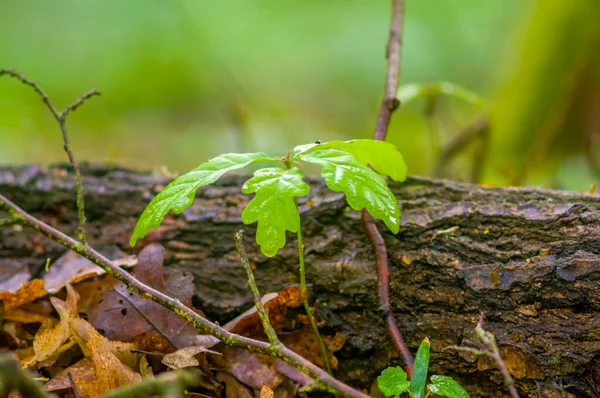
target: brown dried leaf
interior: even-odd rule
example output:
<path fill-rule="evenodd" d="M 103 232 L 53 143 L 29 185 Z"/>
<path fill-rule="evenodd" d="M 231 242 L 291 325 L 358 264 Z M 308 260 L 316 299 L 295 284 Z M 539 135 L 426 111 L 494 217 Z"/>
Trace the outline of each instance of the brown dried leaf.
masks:
<path fill-rule="evenodd" d="M 50 299 L 53 305 L 61 317 L 60 322 L 55 326 L 53 320 L 48 320 L 44 321 L 34 337 L 33 346 L 34 354 L 32 357 L 24 359 L 20 364 L 24 367 L 30 367 L 35 365 L 39 367 L 48 366 L 54 363 L 60 354 L 73 345 L 73 342 L 65 343 L 71 335 L 69 328 L 69 324 L 76 310 L 78 297 L 77 293 L 69 286 L 69 288 L 66 302 L 54 297 Z"/>
<path fill-rule="evenodd" d="M 132 383 L 141 380 L 141 376 L 122 363 L 112 352 L 112 347 L 108 344 L 106 339 L 94 330 L 90 330 L 90 338 L 87 343 L 88 350 L 92 353 L 92 360 L 95 367 L 96 376 L 93 380 L 89 381 L 79 378 L 75 378 L 75 384 L 82 398 L 89 397 L 100 397 L 106 392 L 124 385 Z"/>
<path fill-rule="evenodd" d="M 261 387 L 259 394 L 259 398 L 272 398 L 274 397 L 274 393 L 272 389 L 267 386 L 268 385 L 263 384 Z"/>
<path fill-rule="evenodd" d="M 210 353 L 218 355 L 222 355 L 218 352 L 212 351 L 202 346 L 190 346 L 178 350 L 172 353 L 164 355 L 161 362 L 172 369 L 179 369 L 181 368 L 198 366 L 201 363 L 194 357 L 201 353 Z"/>
<path fill-rule="evenodd" d="M 42 323 L 46 321 L 54 322 L 54 318 L 47 315 L 25 310 L 26 309 L 21 308 L 17 308 L 3 314 L 4 321 L 10 321 L 24 324 L 31 323 Z"/>
<path fill-rule="evenodd" d="M 72 373 L 73 379 L 78 379 L 84 382 L 92 382 L 96 377 L 96 372 L 93 360 L 90 358 L 85 358 L 64 369 L 58 373 L 44 385 L 44 390 L 50 392 L 55 392 L 72 388 L 68 377 L 68 373 Z"/>
<path fill-rule="evenodd" d="M 216 367 L 227 370 L 238 380 L 242 383 L 257 390 L 264 384 L 266 384 L 273 389 L 282 383 L 284 378 L 276 368 L 276 363 L 278 359 L 265 355 L 251 352 L 242 348 L 234 347 L 228 347 L 221 344 L 219 348 L 223 355 L 222 357 L 211 357 L 211 362 Z"/>
<path fill-rule="evenodd" d="M 69 251 L 54 262 L 44 277 L 45 286 L 47 291 L 52 294 L 58 292 L 67 284 L 72 284 L 99 275 L 105 274 L 104 270 L 87 259 L 72 251 Z M 104 254 L 116 264 L 120 266 L 133 266 L 136 262 L 135 256 L 126 256 L 125 253 L 116 247 L 111 247 Z"/>
<path fill-rule="evenodd" d="M 150 300 L 141 299 L 137 294 L 130 292 L 124 284 L 119 283 L 115 288 L 107 291 L 95 311 L 89 315 L 95 328 L 104 330 L 105 336 L 112 340 L 130 341 L 136 338 L 141 348 L 151 351 L 166 351 L 168 347 L 180 348 L 194 345 L 197 331 L 189 322 L 170 310 Z M 162 278 L 163 271 L 164 249 L 159 244 L 150 244 L 140 252 L 134 274 L 137 278 L 152 287 L 178 299 L 186 305 L 191 306 L 191 299 L 194 289 L 191 274 L 176 271 L 171 273 L 166 282 Z"/>
<path fill-rule="evenodd" d="M 0 291 L 15 292 L 26 283 L 31 279 L 31 275 L 26 264 L 19 263 L 18 261 L 9 259 L 3 259 L 0 265 Z"/>
<path fill-rule="evenodd" d="M 271 324 L 275 330 L 283 328 L 286 322 L 285 318 L 288 308 L 294 308 L 302 305 L 301 290 L 299 285 L 293 285 L 284 289 L 277 293 L 271 293 L 262 297 L 261 301 L 266 309 L 269 311 L 269 318 Z M 255 305 L 252 308 L 242 314 L 226 324 L 225 328 L 233 333 L 240 334 L 246 336 L 264 336 L 264 330 Z"/>
<path fill-rule="evenodd" d="M 46 295 L 47 293 L 44 289 L 44 282 L 40 279 L 35 279 L 26 283 L 15 292 L 4 291 L 0 291 L 0 301 L 4 302 L 4 311 L 9 311 L 17 308 L 25 304 L 31 303 L 38 298 Z"/>
<path fill-rule="evenodd" d="M 253 398 L 254 396 L 248 388 L 244 386 L 232 375 L 226 372 L 218 372 L 216 376 L 219 382 L 225 385 L 225 396 L 229 398 Z"/>

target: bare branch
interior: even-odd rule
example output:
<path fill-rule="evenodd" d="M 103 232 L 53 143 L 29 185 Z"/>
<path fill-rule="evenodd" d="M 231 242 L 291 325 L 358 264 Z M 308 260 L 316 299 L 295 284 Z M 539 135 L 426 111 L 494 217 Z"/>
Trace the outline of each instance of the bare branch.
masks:
<path fill-rule="evenodd" d="M 74 170 L 75 178 L 75 185 L 77 196 L 76 203 L 78 214 L 78 239 L 86 245 L 85 221 L 84 189 L 80 169 L 71 150 L 66 127 L 66 118 L 69 113 L 74 111 L 86 101 L 94 96 L 101 95 L 97 90 L 93 89 L 79 98 L 72 104 L 66 107 L 62 112 L 58 112 L 43 89 L 35 82 L 26 78 L 24 75 L 14 70 L 0 69 L 0 76 L 4 75 L 8 75 L 33 88 L 40 97 L 49 110 L 52 115 L 59 125 L 62 133 L 65 151 Z"/>
<path fill-rule="evenodd" d="M 384 91 L 384 96 L 380 108 L 374 135 L 374 139 L 379 140 L 385 140 L 390 122 L 391 115 L 400 104 L 397 98 L 397 89 L 400 72 L 400 67 L 404 6 L 404 0 L 392 0 L 392 12 L 388 42 L 387 47 L 387 56 L 388 62 L 386 80 Z"/>
<path fill-rule="evenodd" d="M 227 345 L 239 347 L 282 359 L 285 362 L 313 378 L 318 379 L 323 383 L 350 397 L 365 397 L 369 396 L 341 382 L 316 365 L 284 346 L 275 347 L 269 343 L 241 336 L 230 332 L 204 318 L 178 300 L 171 297 L 143 283 L 92 248 L 87 245 L 77 241 L 29 214 L 0 194 L 0 207 L 6 210 L 16 218 L 20 224 L 30 227 L 91 261 L 122 282 L 133 292 L 137 293 L 143 298 L 152 300 L 173 311 L 190 322 L 198 329 L 215 337 Z"/>
<path fill-rule="evenodd" d="M 387 56 L 388 62 L 384 95 L 379 110 L 374 136 L 375 140 L 385 140 L 387 134 L 392 113 L 399 107 L 400 103 L 397 97 L 397 89 L 399 81 L 404 9 L 404 0 L 392 0 L 392 12 L 387 49 Z M 382 309 L 386 317 L 387 329 L 388 333 L 393 340 L 397 348 L 401 352 L 406 365 L 406 373 L 411 377 L 414 360 L 405 342 L 394 318 L 389 299 L 389 269 L 387 251 L 382 237 L 372 218 L 364 209 L 361 213 L 363 226 L 366 234 L 370 240 L 374 251 L 378 271 L 379 285 L 379 296 Z"/>
<path fill-rule="evenodd" d="M 478 356 L 487 356 L 494 360 L 500 371 L 504 379 L 505 385 L 512 398 L 519 398 L 519 393 L 514 385 L 514 381 L 503 359 L 497 346 L 495 336 L 491 333 L 483 329 L 483 317 L 480 317 L 479 321 L 475 330 L 475 334 L 478 340 L 481 342 L 485 349 L 484 350 L 480 350 L 473 348 L 452 346 L 445 348 L 465 352 Z"/>

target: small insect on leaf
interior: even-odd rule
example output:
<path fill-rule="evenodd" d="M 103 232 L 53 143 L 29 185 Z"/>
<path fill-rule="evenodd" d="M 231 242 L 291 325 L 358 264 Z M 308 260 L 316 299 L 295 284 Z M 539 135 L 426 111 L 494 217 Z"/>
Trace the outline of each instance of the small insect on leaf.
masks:
<path fill-rule="evenodd" d="M 241 191 L 246 194 L 256 193 L 255 197 L 249 202 L 242 214 L 242 221 L 246 224 L 258 223 L 256 239 L 264 255 L 270 257 L 276 255 L 279 249 L 285 245 L 286 240 L 285 231 L 298 232 L 300 225 L 300 218 L 296 204 L 295 197 L 308 195 L 310 188 L 302 179 L 304 176 L 298 168 L 285 169 L 277 167 L 271 167 L 258 170 L 254 173 L 254 176 L 245 183 Z"/>
<path fill-rule="evenodd" d="M 355 159 L 351 154 L 337 149 L 326 149 L 313 151 L 301 156 L 304 161 L 318 164 L 322 166 L 322 176 L 330 189 L 336 192 L 343 192 L 350 207 L 355 210 L 360 210 L 364 208 L 374 217 L 382 220 L 393 233 L 398 233 L 400 222 L 400 212 L 396 198 L 390 190 L 383 178 L 364 164 Z M 328 144 L 320 144 L 324 146 Z"/>
<path fill-rule="evenodd" d="M 402 155 L 393 144 L 382 141 L 367 139 L 356 139 L 358 140 L 342 141 L 338 140 L 322 143 L 319 141 L 314 143 L 320 145 L 310 145 L 298 146 L 291 152 L 301 159 L 312 152 L 327 149 L 337 149 L 351 154 L 356 160 L 365 165 L 369 165 L 378 173 L 382 175 L 388 175 L 393 181 L 404 181 L 406 178 L 407 169 Z"/>
<path fill-rule="evenodd" d="M 391 367 L 384 370 L 377 380 L 379 389 L 384 395 L 388 397 L 393 396 L 398 396 L 404 392 L 408 390 L 410 384 L 407 380 L 407 375 L 401 367 L 397 366 L 398 367 Z"/>
<path fill-rule="evenodd" d="M 426 337 L 421 344 L 416 355 L 414 365 L 413 372 L 410 384 L 410 389 L 414 398 L 423 398 L 424 395 L 429 363 L 430 349 L 430 340 Z"/>
<path fill-rule="evenodd" d="M 192 204 L 197 188 L 211 184 L 228 171 L 242 168 L 254 162 L 275 160 L 262 153 L 250 153 L 246 154 L 223 154 L 207 161 L 188 173 L 181 176 L 170 183 L 150 202 L 139 219 L 136 225 L 130 241 L 131 246 L 134 246 L 138 238 L 144 237 L 150 229 L 158 227 L 168 212 L 172 210 L 176 214 L 180 213 Z"/>
<path fill-rule="evenodd" d="M 431 375 L 431 382 L 433 383 L 426 386 L 431 393 L 449 398 L 470 398 L 470 396 L 466 390 L 450 377 L 437 375 Z"/>

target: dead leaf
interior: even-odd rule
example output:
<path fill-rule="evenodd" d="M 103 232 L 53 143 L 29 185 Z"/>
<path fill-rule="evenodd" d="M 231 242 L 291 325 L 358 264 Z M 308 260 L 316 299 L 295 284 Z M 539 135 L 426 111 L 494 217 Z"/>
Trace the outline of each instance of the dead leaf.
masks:
<path fill-rule="evenodd" d="M 229 398 L 253 398 L 254 396 L 248 388 L 243 385 L 232 375 L 226 372 L 218 372 L 216 375 L 218 381 L 225 385 L 225 396 Z"/>
<path fill-rule="evenodd" d="M 75 384 L 80 393 L 81 398 L 90 397 L 88 398 L 99 397 L 106 392 L 124 385 L 132 383 L 141 380 L 141 376 L 122 363 L 112 352 L 112 350 L 106 339 L 96 331 L 92 329 L 87 345 L 88 350 L 92 353 L 92 359 L 95 369 L 95 373 L 96 377 L 90 381 L 85 380 L 81 378 L 75 378 Z"/>
<path fill-rule="evenodd" d="M 0 291 L 0 301 L 4 302 L 4 311 L 9 311 L 17 308 L 25 304 L 30 303 L 39 298 L 46 295 L 47 293 L 44 289 L 44 282 L 40 279 L 35 279 L 26 283 L 14 292 L 4 291 Z"/>
<path fill-rule="evenodd" d="M 242 348 L 234 347 L 228 347 L 222 344 L 218 348 L 223 355 L 218 357 L 211 357 L 211 362 L 215 367 L 228 370 L 233 376 L 242 383 L 257 390 L 261 388 L 262 384 L 266 384 L 273 389 L 282 383 L 284 378 L 276 368 L 275 364 L 278 359 L 266 355 L 251 352 Z"/>
<path fill-rule="evenodd" d="M 57 392 L 62 390 L 71 389 L 71 384 L 68 378 L 68 373 L 72 373 L 73 379 L 78 379 L 87 382 L 92 382 L 96 377 L 96 372 L 93 360 L 90 358 L 85 358 L 64 369 L 58 373 L 44 385 L 44 390 L 50 392 Z"/>
<path fill-rule="evenodd" d="M 317 338 L 311 328 L 306 325 L 303 329 L 289 333 L 284 334 L 279 336 L 282 343 L 293 351 L 319 366 L 324 367 L 323 359 L 321 353 L 320 346 Z M 332 367 L 335 369 L 337 368 L 337 360 L 329 348 L 327 344 L 326 346 Z M 342 347 L 338 344 L 336 345 L 341 347 Z"/>
<path fill-rule="evenodd" d="M 178 350 L 172 353 L 164 355 L 161 362 L 172 369 L 179 369 L 181 368 L 198 366 L 201 363 L 194 357 L 201 353 L 213 353 L 211 354 L 222 355 L 218 352 L 212 351 L 202 346 L 190 346 Z"/>
<path fill-rule="evenodd" d="M 189 346 L 195 344 L 195 338 L 198 332 L 189 322 L 172 311 L 150 300 L 141 299 L 137 294 L 130 292 L 124 284 L 119 283 L 115 288 L 107 291 L 95 311 L 89 314 L 93 327 L 103 330 L 106 337 L 112 340 L 129 341 L 136 339 L 142 349 L 150 351 L 166 351 Z M 194 289 L 191 274 L 175 271 L 170 274 L 166 282 L 163 279 L 164 248 L 157 244 L 150 244 L 140 252 L 137 265 L 134 272 L 135 277 L 152 287 L 180 300 L 184 304 L 191 306 L 191 299 Z"/>
<path fill-rule="evenodd" d="M 141 359 L 140 358 L 139 370 L 140 368 L 140 373 L 143 379 L 146 379 L 154 377 L 154 373 L 152 368 L 149 363 L 146 355 L 143 355 Z"/>
<path fill-rule="evenodd" d="M 261 387 L 259 395 L 259 398 L 272 398 L 274 397 L 274 393 L 272 389 L 267 386 L 268 385 L 263 384 Z"/>
<path fill-rule="evenodd" d="M 31 275 L 26 264 L 22 264 L 16 261 L 9 259 L 3 259 L 0 268 L 0 291 L 15 292 L 26 283 L 31 277 Z"/>
<path fill-rule="evenodd" d="M 262 297 L 261 301 L 263 305 L 269 312 L 269 319 L 271 324 L 275 330 L 283 328 L 287 322 L 285 318 L 288 308 L 294 308 L 302 305 L 301 290 L 300 285 L 293 285 L 284 289 L 277 293 L 270 293 Z M 226 324 L 224 328 L 233 333 L 248 336 L 264 336 L 264 330 L 255 305 L 247 311 Z"/>
<path fill-rule="evenodd" d="M 82 256 L 72 251 L 68 251 L 53 263 L 44 277 L 45 286 L 47 291 L 52 294 L 58 292 L 67 284 L 73 284 L 92 277 L 107 273 L 101 268 Z M 135 256 L 126 256 L 125 253 L 116 247 L 112 247 L 107 250 L 106 257 L 113 260 L 114 263 L 120 266 L 133 266 L 137 262 Z"/>
<path fill-rule="evenodd" d="M 25 310 L 26 309 L 20 308 L 16 308 L 3 314 L 4 321 L 10 321 L 24 324 L 33 323 L 43 323 L 44 321 L 48 321 L 53 322 L 54 318 L 47 315 Z"/>
<path fill-rule="evenodd" d="M 56 326 L 52 320 L 45 320 L 34 336 L 33 345 L 34 355 L 21 361 L 21 366 L 26 367 L 30 367 L 35 366 L 39 367 L 48 366 L 54 363 L 60 354 L 72 346 L 74 342 L 65 343 L 69 338 L 71 334 L 69 329 L 69 325 L 72 315 L 76 311 L 78 295 L 71 287 L 68 291 L 67 301 L 65 302 L 55 297 L 51 297 L 51 302 L 61 317 L 60 321 Z"/>

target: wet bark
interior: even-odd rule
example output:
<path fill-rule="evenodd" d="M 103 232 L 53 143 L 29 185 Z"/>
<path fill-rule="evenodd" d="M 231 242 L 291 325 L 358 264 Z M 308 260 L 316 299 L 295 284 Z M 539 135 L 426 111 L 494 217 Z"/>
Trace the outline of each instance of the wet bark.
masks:
<path fill-rule="evenodd" d="M 442 349 L 450 345 L 476 346 L 473 330 L 480 315 L 485 315 L 487 329 L 494 333 L 522 396 L 569 396 L 564 390 L 583 396 L 596 396 L 600 379 L 600 195 L 584 194 L 528 188 L 488 188 L 448 181 L 413 177 L 403 184 L 391 184 L 403 211 L 401 232 L 395 236 L 381 225 L 391 261 L 391 299 L 396 319 L 413 351 L 426 335 L 432 340 L 431 373 L 454 376 L 476 396 L 506 396 L 500 374 L 489 361 Z M 348 209 L 341 194 L 328 191 L 319 180 L 311 180 L 311 196 L 301 204 L 308 276 L 319 317 L 325 320 L 324 333 L 342 332 L 348 340 L 338 355 L 337 377 L 367 389 L 381 369 L 399 360 L 386 333 L 383 317 L 378 308 L 377 279 L 371 247 L 362 230 L 359 213 Z M 256 266 L 256 277 L 263 294 L 298 282 L 295 240 L 290 233 L 287 246 L 274 258 L 263 257 L 252 240 L 255 228 L 241 224 L 241 210 L 250 198 L 238 192 L 243 180 L 241 176 L 228 176 L 214 186 L 200 189 L 193 205 L 180 216 L 169 214 L 160 228 L 150 233 L 144 242 L 158 241 L 167 248 L 169 266 L 193 273 L 197 288 L 194 303 L 213 319 L 224 322 L 253 305 L 231 235 L 241 228 L 246 229 L 248 254 Z M 132 228 L 148 201 L 169 181 L 160 174 L 141 173 L 119 168 L 84 166 L 89 243 L 106 253 L 117 247 L 129 254 L 133 252 L 128 243 Z M 18 166 L 0 169 L 0 191 L 28 212 L 74 236 L 78 227 L 72 176 L 65 167 Z M 66 250 L 32 231 L 8 227 L 0 229 L 0 268 L 28 266 L 32 273 L 42 273 L 46 258 L 57 259 Z"/>

